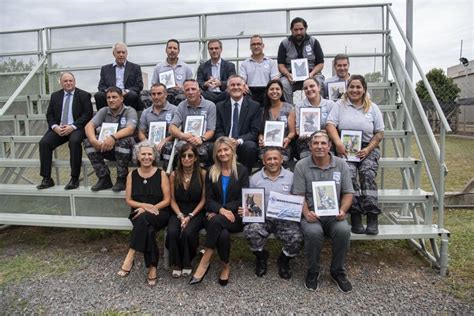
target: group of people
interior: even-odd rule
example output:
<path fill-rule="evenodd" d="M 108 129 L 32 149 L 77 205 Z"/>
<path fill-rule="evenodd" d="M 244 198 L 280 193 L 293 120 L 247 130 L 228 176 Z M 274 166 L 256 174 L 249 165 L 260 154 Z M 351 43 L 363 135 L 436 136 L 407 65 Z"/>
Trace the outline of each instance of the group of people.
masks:
<path fill-rule="evenodd" d="M 139 96 L 143 86 L 140 66 L 127 61 L 127 46 L 122 43 L 115 44 L 113 50 L 115 62 L 102 67 L 98 90 L 95 96 L 97 111 L 94 116 L 90 94 L 76 87 L 74 75 L 69 72 L 61 73 L 60 80 L 62 89 L 52 94 L 47 113 L 48 130 L 40 142 L 41 184 L 36 187 L 42 190 L 54 186 L 51 176 L 52 151 L 67 141 L 70 149 L 71 178 L 65 190 L 78 188 L 82 157 L 82 143 L 99 181 L 90 188 L 96 191 L 112 188 L 115 192 L 126 191 L 126 200 L 131 209 L 130 219 L 134 225 L 129 251 L 119 272 L 120 276 L 128 276 L 136 250 L 144 253 L 150 286 L 156 284 L 156 268 L 159 256 L 155 238 L 157 230 L 167 227 L 167 241 L 174 277 L 189 276 L 193 271 L 191 263 L 197 252 L 200 231 L 204 226 L 207 230 L 204 253 L 192 276 L 190 284 L 201 283 L 209 269 L 210 260 L 215 248 L 223 264 L 218 283 L 225 286 L 229 279 L 230 233 L 243 231 L 256 258 L 256 275 L 260 277 L 266 273 L 268 253 L 264 248 L 266 238 L 273 232 L 284 244 L 278 260 L 279 274 L 284 280 L 291 277 L 290 260 L 298 254 L 303 240 L 308 266 L 305 287 L 314 291 L 318 285 L 320 254 L 325 235 L 334 243 L 330 274 L 344 293 L 353 290 L 344 270 L 344 260 L 351 232 L 359 234 L 378 234 L 377 184 L 375 180 L 380 156 L 379 144 L 385 134 L 381 110 L 370 100 L 364 76 L 349 74 L 349 56 L 341 54 L 334 58 L 335 77 L 325 80 L 321 72 L 324 65 L 324 55 L 317 39 L 306 34 L 307 22 L 300 17 L 291 21 L 291 35 L 280 43 L 277 62 L 265 56 L 262 36 L 256 35 L 249 40 L 252 55 L 241 64 L 238 76 L 234 64 L 221 58 L 222 44 L 220 40 L 209 40 L 208 45 L 210 59 L 199 67 L 196 80 L 192 78 L 191 68 L 179 59 L 180 43 L 176 40 L 169 40 L 166 46 L 167 59 L 155 67 L 150 92 L 152 105 L 144 110 Z M 242 224 L 242 188 L 265 187 L 266 202 L 270 191 L 305 196 L 301 223 L 268 218 L 262 223 Z M 318 217 L 314 211 L 312 181 L 335 181 L 340 215 Z M 264 140 L 265 121 L 284 121 L 284 137 L 281 147 L 266 146 Z M 358 161 L 344 161 L 349 152 L 341 139 L 341 130 L 361 131 L 361 148 L 356 155 Z M 301 135 L 301 110 L 305 108 L 319 108 L 319 129 L 308 136 Z M 309 67 L 308 79 L 295 82 L 291 71 L 291 60 L 305 58 Z M 150 123 L 165 122 L 167 134 L 159 142 L 149 141 Z M 187 118 L 195 115 L 203 116 L 203 132 L 197 135 L 184 129 Z M 157 160 L 169 161 L 175 139 L 176 166 L 170 176 L 157 167 Z M 327 99 L 331 84 L 340 82 L 345 86 L 339 100 Z M 104 159 L 116 161 L 117 179 L 114 184 Z M 101 130 L 107 122 L 115 125 L 115 130 L 100 139 Z M 293 104 L 293 92 L 302 88 L 306 98 Z M 285 167 L 285 162 L 298 159 L 293 173 Z M 249 177 L 259 158 L 264 167 Z M 133 157 L 139 167 L 129 173 L 128 168 Z M 363 226 L 362 217 L 367 213 L 367 228 Z M 351 227 L 346 220 L 346 213 L 351 213 Z M 173 81 L 166 76 L 171 72 Z"/>

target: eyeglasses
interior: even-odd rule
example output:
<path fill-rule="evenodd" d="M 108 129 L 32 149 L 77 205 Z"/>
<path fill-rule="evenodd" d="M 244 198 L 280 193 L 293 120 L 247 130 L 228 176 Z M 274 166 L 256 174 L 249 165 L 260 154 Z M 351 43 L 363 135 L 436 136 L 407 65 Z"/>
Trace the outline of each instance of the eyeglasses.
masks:
<path fill-rule="evenodd" d="M 181 155 L 181 158 L 184 159 L 192 159 L 196 156 L 192 153 L 185 153 Z"/>

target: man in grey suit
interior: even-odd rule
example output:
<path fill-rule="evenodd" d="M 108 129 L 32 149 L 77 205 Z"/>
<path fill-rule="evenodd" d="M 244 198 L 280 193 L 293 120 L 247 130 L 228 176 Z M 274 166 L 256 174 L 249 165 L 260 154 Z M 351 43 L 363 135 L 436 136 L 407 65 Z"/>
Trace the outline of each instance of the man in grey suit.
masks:
<path fill-rule="evenodd" d="M 114 63 L 102 66 L 100 74 L 100 80 L 98 86 L 98 92 L 94 95 L 97 110 L 107 106 L 106 96 L 106 92 L 108 88 L 115 86 L 121 89 L 124 97 L 124 104 L 132 107 L 136 110 L 139 111 L 143 110 L 143 106 L 139 99 L 143 86 L 141 67 L 127 60 L 128 53 L 126 43 L 116 43 L 113 48 L 113 56 L 116 58 Z"/>
<path fill-rule="evenodd" d="M 211 58 L 207 61 L 199 66 L 197 74 L 197 80 L 202 91 L 202 96 L 206 99 L 216 103 L 224 100 L 228 97 L 228 93 L 226 91 L 228 78 L 232 75 L 236 73 L 235 65 L 221 58 L 222 48 L 222 41 L 215 39 L 213 39 L 208 41 L 208 51 Z"/>

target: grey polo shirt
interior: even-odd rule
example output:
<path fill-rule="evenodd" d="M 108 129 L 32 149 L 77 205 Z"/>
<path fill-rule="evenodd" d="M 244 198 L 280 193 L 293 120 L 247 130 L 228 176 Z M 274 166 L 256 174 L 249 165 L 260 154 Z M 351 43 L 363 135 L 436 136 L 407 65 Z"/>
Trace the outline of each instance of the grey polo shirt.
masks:
<path fill-rule="evenodd" d="M 100 109 L 94 116 L 91 120 L 96 127 L 102 126 L 102 123 L 119 123 L 118 130 L 127 127 L 131 127 L 136 128 L 138 119 L 137 118 L 137 113 L 134 108 L 123 105 L 121 110 L 119 113 L 115 114 L 111 111 L 109 107 L 105 107 Z"/>
<path fill-rule="evenodd" d="M 187 115 L 205 115 L 205 131 L 211 130 L 215 130 L 216 122 L 216 107 L 214 103 L 201 97 L 201 101 L 199 105 L 195 107 L 195 106 L 189 104 L 187 100 L 182 101 L 178 106 L 174 116 L 170 124 L 180 127 L 183 131 L 186 120 Z"/>
<path fill-rule="evenodd" d="M 291 186 L 293 182 L 293 173 L 286 169 L 282 168 L 279 176 L 274 180 L 273 180 L 266 175 L 264 168 L 263 168 L 250 177 L 249 188 L 265 188 L 265 208 L 266 210 L 271 190 L 278 193 L 285 194 L 289 195 L 291 190 Z"/>
<path fill-rule="evenodd" d="M 249 87 L 265 87 L 272 78 L 279 77 L 279 73 L 277 63 L 276 61 L 264 56 L 263 60 L 259 62 L 255 60 L 251 57 L 242 62 L 239 68 L 239 74 L 243 77 L 245 82 L 247 83 Z"/>
<path fill-rule="evenodd" d="M 293 180 L 292 193 L 296 195 L 305 195 L 306 202 L 310 211 L 314 211 L 314 205 L 312 187 L 312 181 L 335 181 L 339 206 L 341 201 L 341 194 L 354 193 L 349 167 L 344 160 L 329 153 L 331 157 L 329 164 L 323 168 L 316 166 L 313 161 L 311 156 L 304 158 L 297 162 L 294 171 L 294 176 Z"/>
<path fill-rule="evenodd" d="M 166 102 L 165 106 L 159 113 L 155 112 L 153 106 L 148 108 L 143 111 L 140 118 L 139 129 L 141 131 L 148 135 L 149 129 L 149 124 L 152 122 L 158 122 L 167 121 L 167 129 L 171 122 L 178 107 L 168 102 Z"/>
<path fill-rule="evenodd" d="M 383 116 L 380 110 L 376 104 L 372 103 L 368 111 L 364 113 L 364 109 L 361 107 L 358 108 L 349 101 L 342 99 L 337 101 L 335 106 L 328 116 L 327 123 L 336 126 L 340 130 L 353 130 L 362 131 L 362 142 L 369 143 L 376 132 L 384 131 L 384 125 Z"/>
<path fill-rule="evenodd" d="M 320 129 L 325 129 L 326 124 L 329 114 L 333 108 L 336 104 L 333 101 L 322 98 L 321 97 L 320 106 L 319 104 L 320 112 Z M 297 101 L 295 106 L 296 118 L 296 128 L 299 134 L 300 122 L 300 109 L 303 108 L 308 108 L 313 107 L 313 106 L 306 97 L 303 100 Z"/>
<path fill-rule="evenodd" d="M 192 79 L 193 76 L 191 67 L 185 63 L 179 60 L 176 65 L 172 66 L 165 59 L 165 61 L 157 64 L 154 70 L 152 80 L 152 84 L 159 83 L 159 74 L 173 69 L 175 76 L 175 80 L 176 84 L 181 85 L 181 87 L 186 79 Z"/>

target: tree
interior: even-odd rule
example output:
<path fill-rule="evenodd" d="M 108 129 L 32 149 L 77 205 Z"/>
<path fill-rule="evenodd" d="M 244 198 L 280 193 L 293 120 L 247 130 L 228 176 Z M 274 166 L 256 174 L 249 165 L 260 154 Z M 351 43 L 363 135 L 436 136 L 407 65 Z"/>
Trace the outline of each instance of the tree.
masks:
<path fill-rule="evenodd" d="M 5 59 L 0 59 L 0 73 L 28 72 L 32 70 L 34 66 L 34 62 L 30 59 L 29 63 L 25 63 L 16 59 L 7 58 Z M 10 96 L 21 83 L 24 79 L 26 75 L 13 74 L 11 75 L 6 75 L 1 77 L 0 86 L 1 96 Z"/>
<path fill-rule="evenodd" d="M 461 90 L 453 80 L 452 78 L 447 77 L 442 69 L 438 68 L 432 68 L 426 75 L 427 78 L 438 101 L 439 102 L 445 104 L 452 104 L 458 96 Z M 416 85 L 416 90 L 417 94 L 421 101 L 426 102 L 431 102 L 431 99 L 425 86 L 422 80 L 419 80 Z"/>
<path fill-rule="evenodd" d="M 383 80 L 383 76 L 381 72 L 379 71 L 375 72 L 368 73 L 364 75 L 366 82 L 379 83 L 381 83 Z"/>

